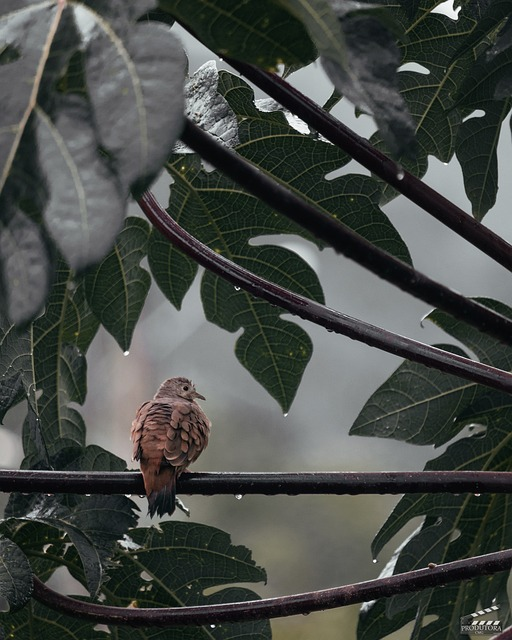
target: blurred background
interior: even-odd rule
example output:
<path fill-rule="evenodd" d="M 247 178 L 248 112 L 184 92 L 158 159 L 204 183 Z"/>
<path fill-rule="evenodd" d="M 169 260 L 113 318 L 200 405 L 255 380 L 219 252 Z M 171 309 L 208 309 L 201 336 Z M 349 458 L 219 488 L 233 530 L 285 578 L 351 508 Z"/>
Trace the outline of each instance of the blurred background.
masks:
<path fill-rule="evenodd" d="M 381 439 L 349 437 L 348 430 L 369 396 L 402 362 L 397 358 L 294 318 L 306 329 L 314 342 L 314 352 L 288 416 L 284 416 L 279 406 L 234 358 L 235 336 L 205 321 L 199 295 L 198 277 L 178 313 L 153 285 L 127 357 L 123 355 L 113 338 L 101 330 L 88 354 L 88 396 L 82 412 L 88 427 L 88 442 L 100 445 L 125 459 L 129 468 L 137 468 L 131 459 L 130 426 L 136 410 L 143 401 L 150 399 L 163 379 L 180 374 L 191 378 L 208 400 L 201 404 L 214 425 L 209 447 L 192 469 L 196 471 L 328 471 L 419 470 L 427 460 L 442 452 Z M 386 548 L 376 564 L 371 559 L 370 542 L 399 498 L 391 496 L 314 496 L 294 497 L 236 496 L 182 497 L 191 511 L 191 520 L 215 526 L 230 533 L 233 543 L 251 548 L 255 562 L 267 569 L 267 585 L 251 585 L 263 598 L 341 585 L 377 577 L 402 536 Z M 320 251 L 301 239 L 285 238 L 282 243 L 300 253 L 316 270 L 324 288 L 327 305 L 368 322 L 427 343 L 446 342 L 449 338 L 427 322 L 422 327 L 421 318 L 431 309 L 422 302 L 413 299 L 330 250 Z M 401 196 L 384 208 L 408 245 L 416 268 L 433 278 L 469 296 L 485 295 L 512 305 L 510 278 L 504 270 Z M 272 621 L 275 640 L 355 638 L 358 606 Z M 505 169 L 510 157 L 510 134 L 506 125 L 500 149 L 500 188 L 497 204 L 484 222 L 511 243 L 510 204 L 512 200 L 512 182 L 505 179 Z M 425 181 L 464 209 L 471 210 L 464 193 L 461 170 L 455 159 L 447 167 L 433 158 Z M 10 413 L 1 429 L 0 467 L 17 468 L 22 457 L 20 437 L 24 407 Z M 290 82 L 322 104 L 331 95 L 331 85 L 317 64 L 291 76 Z M 333 114 L 362 135 L 369 136 L 374 130 L 372 121 L 365 116 L 355 119 L 351 105 L 342 101 Z M 177 28 L 188 52 L 190 73 L 215 56 Z M 164 174 L 153 189 L 163 206 L 167 206 L 170 179 Z M 347 172 L 368 173 L 353 162 Z M 137 499 L 143 513 L 147 512 L 145 500 Z M 134 204 L 130 213 L 140 215 Z M 221 60 L 218 67 L 229 69 Z M 185 519 L 180 512 L 172 517 Z"/>

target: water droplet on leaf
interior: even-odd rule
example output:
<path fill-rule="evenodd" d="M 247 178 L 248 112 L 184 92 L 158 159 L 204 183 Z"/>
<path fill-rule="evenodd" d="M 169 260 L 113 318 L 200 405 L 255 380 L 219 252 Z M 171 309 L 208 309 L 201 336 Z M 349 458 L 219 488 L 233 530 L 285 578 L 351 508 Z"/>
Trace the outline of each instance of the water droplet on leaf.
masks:
<path fill-rule="evenodd" d="M 123 356 L 125 356 L 125 357 L 129 355 L 130 351 L 129 353 L 129 350 L 127 350 L 123 352 Z"/>
<path fill-rule="evenodd" d="M 235 497 L 237 500 L 241 500 L 243 498 L 242 494 L 236 494 Z"/>

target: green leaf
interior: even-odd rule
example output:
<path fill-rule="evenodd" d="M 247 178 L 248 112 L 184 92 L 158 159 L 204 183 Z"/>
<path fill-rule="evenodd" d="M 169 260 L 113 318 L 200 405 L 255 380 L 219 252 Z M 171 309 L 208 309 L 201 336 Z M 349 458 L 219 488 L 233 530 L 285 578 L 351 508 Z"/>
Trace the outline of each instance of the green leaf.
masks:
<path fill-rule="evenodd" d="M 55 528 L 65 533 L 79 555 L 85 580 L 85 584 L 93 597 L 97 595 L 105 576 L 105 571 L 114 552 L 116 541 L 124 535 L 137 521 L 133 510 L 135 506 L 132 501 L 123 496 L 115 495 L 93 495 L 91 496 L 77 496 L 73 507 L 64 506 L 65 499 L 58 496 L 34 496 L 26 503 L 30 505 L 30 512 L 25 515 L 16 514 L 15 523 L 26 522 L 40 524 Z M 22 507 L 22 500 L 10 507 L 9 514 Z M 44 550 L 31 548 L 31 552 L 38 556 Z M 14 540 L 18 541 L 17 537 L 13 536 Z M 60 548 L 61 553 L 66 548 Z M 68 549 L 65 554 L 71 553 Z M 11 527 L 15 525 L 8 522 Z"/>
<path fill-rule="evenodd" d="M 235 584 L 266 581 L 265 571 L 254 563 L 249 550 L 245 547 L 232 545 L 228 534 L 212 527 L 191 523 L 167 521 L 160 523 L 159 528 L 136 529 L 131 532 L 115 558 L 115 565 L 109 573 L 105 603 L 120 606 L 136 605 L 142 607 L 210 605 L 216 603 L 244 601 L 258 599 L 257 593 Z M 164 631 L 155 629 L 134 631 L 134 638 L 208 639 L 215 638 L 228 640 L 243 637 L 254 638 L 260 640 L 271 639 L 269 621 L 249 621 L 194 628 L 176 627 Z"/>
<path fill-rule="evenodd" d="M 24 605 L 30 598 L 32 591 L 32 572 L 29 561 L 26 556 L 17 545 L 7 538 L 0 537 L 0 597 L 6 601 L 10 611 L 14 611 Z"/>
<path fill-rule="evenodd" d="M 446 562 L 508 548 L 512 543 L 512 529 L 509 521 L 510 495 L 485 495 L 481 496 L 436 494 L 418 496 L 411 494 L 403 497 L 373 541 L 372 550 L 375 557 L 396 534 L 413 519 L 423 517 L 424 521 L 415 535 L 399 551 L 396 563 L 396 571 L 404 572 L 424 567 L 426 562 Z M 509 427 L 512 416 L 510 405 L 488 413 L 482 422 L 486 429 L 484 433 L 475 433 L 450 445 L 442 455 L 427 464 L 425 468 L 430 471 L 451 469 L 460 470 L 486 470 L 505 471 L 509 469 L 512 452 Z M 453 632 L 453 620 L 474 610 L 477 604 L 482 607 L 489 606 L 495 598 L 506 600 L 506 579 L 493 579 L 483 576 L 474 580 L 454 583 L 443 588 L 424 592 L 420 617 L 416 624 L 423 627 L 421 637 L 446 638 Z M 378 629 L 384 623 L 388 634 L 415 617 L 414 599 L 410 599 L 407 615 L 400 614 L 392 627 L 385 621 L 382 607 L 375 610 L 375 616 L 366 612 L 364 624 Z M 388 600 L 386 612 L 403 611 L 404 601 L 402 597 Z M 501 619 L 503 625 L 509 623 Z"/>
<path fill-rule="evenodd" d="M 140 267 L 140 260 L 145 257 L 149 232 L 149 224 L 141 218 L 129 217 L 120 233 L 112 250 L 94 270 L 88 273 L 85 279 L 85 291 L 88 302 L 92 310 L 107 330 L 116 340 L 123 351 L 128 351 L 133 333 L 141 312 L 151 284 L 151 279 L 147 271 Z"/>
<path fill-rule="evenodd" d="M 456 154 L 462 168 L 466 194 L 472 204 L 473 215 L 479 220 L 495 205 L 498 186 L 498 174 L 497 151 L 502 122 L 510 111 L 510 103 L 508 100 L 497 103 L 491 103 L 487 106 L 485 115 L 468 119 L 461 124 L 457 141 Z"/>
<path fill-rule="evenodd" d="M 351 435 L 389 438 L 419 445 L 433 444 L 438 447 L 450 440 L 462 428 L 455 419 L 475 398 L 477 391 L 477 385 L 452 375 L 412 362 L 405 361 L 367 401 L 350 430 Z M 439 348 L 467 357 L 463 351 L 449 345 L 435 345 Z"/>
<path fill-rule="evenodd" d="M 252 91 L 245 82 L 229 73 L 221 72 L 219 76 L 219 90 L 239 120 L 237 152 L 263 171 L 272 175 L 291 190 L 403 260 L 411 260 L 405 245 L 378 206 L 379 190 L 371 178 L 353 174 L 331 179 L 325 177 L 349 161 L 349 157 L 335 147 L 299 133 L 288 124 L 284 115 L 265 104 L 265 112 L 256 108 Z M 173 179 L 169 210 L 175 219 L 191 233 L 214 250 L 271 281 L 322 303 L 323 297 L 317 277 L 308 265 L 297 255 L 264 239 L 255 247 L 254 238 L 279 234 L 292 234 L 315 240 L 297 225 L 280 216 L 218 172 L 203 170 L 195 155 L 175 154 L 167 165 Z M 201 290 L 206 317 L 229 331 L 245 330 L 236 345 L 236 353 L 241 362 L 278 402 L 284 411 L 288 411 L 311 353 L 311 342 L 303 330 L 280 317 L 280 311 L 206 273 Z M 170 285 L 163 290 L 173 302 L 179 304 L 194 274 L 192 265 L 187 269 L 186 278 L 177 279 L 174 261 L 187 262 L 173 247 L 164 247 L 160 242 L 158 260 L 151 258 L 150 265 L 159 283 L 169 279 Z M 281 153 L 274 153 L 277 141 Z"/>
<path fill-rule="evenodd" d="M 98 324 L 92 320 L 84 304 L 82 289 L 61 260 L 57 267 L 54 284 L 43 315 L 33 323 L 31 346 L 31 362 L 34 379 L 41 394 L 35 407 L 35 417 L 49 455 L 52 460 L 63 448 L 84 445 L 85 435 L 85 425 L 80 414 L 70 403 L 83 403 L 86 393 L 86 362 L 84 353 L 95 334 Z M 26 458 L 24 463 L 25 467 L 40 463 L 41 459 L 30 430 L 30 421 L 25 421 L 23 438 Z"/>
<path fill-rule="evenodd" d="M 178 250 L 163 236 L 156 229 L 152 229 L 148 243 L 148 262 L 153 278 L 164 295 L 177 309 L 181 309 L 182 302 L 197 274 L 199 264 Z"/>
<path fill-rule="evenodd" d="M 160 0 L 159 6 L 177 18 L 179 22 L 189 27 L 204 44 L 221 56 L 228 56 L 269 69 L 274 69 L 280 64 L 304 66 L 312 61 L 318 56 L 303 24 L 271 0 L 251 0 L 234 4 L 231 0 L 197 0 L 192 4 L 186 0 Z"/>
<path fill-rule="evenodd" d="M 3 623 L 0 617 L 0 631 L 5 632 L 5 638 L 10 637 L 31 640 L 37 637 L 46 640 L 110 640 L 112 637 L 110 633 L 96 628 L 96 624 L 77 617 L 67 616 L 56 612 L 32 600 L 27 606 L 9 617 L 8 622 Z"/>
<path fill-rule="evenodd" d="M 281 319 L 279 310 L 262 301 L 253 298 L 247 293 L 234 289 L 232 285 L 207 272 L 202 279 L 201 294 L 207 320 L 233 333 L 243 327 L 243 332 L 236 342 L 235 354 L 240 362 L 280 405 L 285 413 L 289 410 L 303 373 L 312 353 L 313 345 L 307 333 L 299 326 L 291 322 Z M 273 260 L 277 264 L 285 264 L 292 269 L 295 264 L 297 276 L 304 266 L 296 255 L 278 247 L 265 247 L 266 251 L 261 251 L 251 260 L 239 260 L 240 264 L 251 270 L 265 262 L 271 268 Z"/>

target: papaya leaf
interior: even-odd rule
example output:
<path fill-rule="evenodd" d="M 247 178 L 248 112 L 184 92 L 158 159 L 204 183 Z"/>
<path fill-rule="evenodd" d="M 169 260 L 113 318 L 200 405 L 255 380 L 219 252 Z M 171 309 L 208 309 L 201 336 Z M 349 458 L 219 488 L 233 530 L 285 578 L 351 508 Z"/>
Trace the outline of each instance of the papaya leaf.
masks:
<path fill-rule="evenodd" d="M 36 428 L 40 429 L 47 453 L 52 460 L 57 457 L 58 452 L 68 447 L 80 447 L 84 445 L 85 425 L 79 412 L 69 404 L 74 403 L 83 404 L 86 393 L 86 365 L 85 352 L 96 332 L 98 325 L 85 306 L 80 278 L 76 281 L 62 261 L 57 266 L 54 283 L 44 313 L 33 322 L 31 336 L 31 358 L 32 374 L 40 392 L 33 417 L 36 421 Z M 23 437 L 25 456 L 24 466 L 29 467 L 41 460 L 40 451 L 36 450 L 30 419 L 25 422 Z"/>
<path fill-rule="evenodd" d="M 390 438 L 419 445 L 433 444 L 438 447 L 450 440 L 462 427 L 455 420 L 459 413 L 474 401 L 477 391 L 477 385 L 450 374 L 430 368 L 420 364 L 406 361 L 391 376 L 367 401 L 350 430 L 350 435 Z M 435 345 L 439 348 L 467 357 L 463 351 L 449 345 Z"/>
<path fill-rule="evenodd" d="M 424 520 L 418 531 L 400 551 L 396 564 L 396 571 L 404 572 L 423 567 L 429 562 L 440 563 L 487 553 L 509 547 L 512 543 L 512 529 L 509 522 L 510 496 L 504 494 L 479 496 L 435 494 L 418 496 L 411 494 L 403 497 L 373 541 L 372 550 L 375 558 L 382 549 L 411 519 L 423 516 Z M 411 599 L 407 602 L 408 610 L 404 620 L 404 600 L 402 596 L 389 599 L 385 613 L 381 607 L 375 609 L 374 615 L 365 611 L 364 626 L 380 627 L 384 617 L 394 610 L 400 613 L 393 628 L 386 624 L 388 634 L 416 617 L 416 605 L 421 619 L 415 621 L 422 629 L 419 638 L 434 637 L 449 637 L 453 629 L 453 620 L 473 610 L 479 604 L 483 607 L 490 605 L 495 598 L 506 602 L 506 579 L 498 574 L 490 579 L 486 576 L 449 585 L 442 589 L 430 590 L 422 594 L 423 601 Z M 460 470 L 483 470 L 510 471 L 512 455 L 509 430 L 512 409 L 510 405 L 487 413 L 482 420 L 485 431 L 461 439 L 450 445 L 442 455 L 426 464 L 425 469 L 430 471 L 451 469 Z M 509 614 L 505 607 L 505 621 L 501 617 L 502 624 L 508 624 Z M 422 618 L 429 616 L 430 623 Z"/>
<path fill-rule="evenodd" d="M 85 638 L 93 640 L 108 640 L 112 637 L 110 633 L 96 628 L 97 624 L 82 619 L 78 617 L 66 616 L 44 606 L 33 599 L 21 610 L 9 616 L 9 622 L 3 624 L 0 618 L 0 630 L 4 632 L 7 638 L 11 633 L 14 638 L 34 638 L 33 630 L 37 628 L 37 636 L 47 640 L 81 640 Z"/>
<path fill-rule="evenodd" d="M 333 146 L 299 133 L 289 125 L 283 113 L 255 108 L 253 92 L 244 81 L 229 73 L 219 72 L 218 88 L 239 120 L 239 144 L 235 150 L 263 171 L 270 173 L 290 189 L 367 237 L 374 243 L 407 261 L 411 259 L 403 241 L 378 207 L 379 191 L 372 179 L 358 174 L 328 179 L 324 177 L 347 163 L 350 157 Z M 173 179 L 169 209 L 174 218 L 201 241 L 223 255 L 271 281 L 313 299 L 324 302 L 317 276 L 303 260 L 286 248 L 273 246 L 264 237 L 256 246 L 254 238 L 279 234 L 293 234 L 317 241 L 298 226 L 280 216 L 218 172 L 204 170 L 195 155 L 174 154 L 167 167 Z M 206 273 L 201 289 L 206 318 L 229 331 L 245 330 L 236 345 L 236 354 L 240 361 L 287 412 L 311 354 L 311 343 L 306 333 L 294 324 L 281 318 L 280 311 Z M 195 269 L 191 263 L 185 272 L 186 278 L 178 277 L 179 268 L 189 260 L 160 241 L 152 247 L 156 234 L 150 243 L 150 266 L 158 283 L 171 283 L 162 289 L 172 302 L 179 305 L 186 289 L 193 280 Z M 282 150 L 278 155 L 274 151 L 277 139 Z M 307 174 L 301 169 L 309 157 Z"/>
<path fill-rule="evenodd" d="M 32 590 L 32 572 L 29 561 L 18 545 L 6 538 L 0 536 L 0 597 L 6 601 L 10 611 L 14 611 L 24 605 L 30 598 Z"/>
<path fill-rule="evenodd" d="M 122 537 L 137 521 L 133 510 L 135 506 L 133 502 L 124 496 L 111 495 L 78 496 L 72 508 L 67 507 L 58 496 L 37 496 L 30 500 L 31 511 L 23 516 L 17 515 L 14 523 L 6 522 L 7 527 L 26 522 L 53 527 L 64 533 L 73 545 L 80 559 L 85 579 L 85 583 L 93 598 L 97 595 L 105 576 L 105 572 L 114 552 L 116 540 Z M 32 553 L 41 554 L 44 550 L 31 547 Z M 13 540 L 19 540 L 14 535 Z"/>
<path fill-rule="evenodd" d="M 85 276 L 85 294 L 91 309 L 107 330 L 116 340 L 124 352 L 129 349 L 133 333 L 141 312 L 151 284 L 151 279 L 147 271 L 140 266 L 140 261 L 146 255 L 149 226 L 142 218 L 128 217 L 125 222 L 123 230 L 119 233 L 114 247 L 101 263 Z"/>
<path fill-rule="evenodd" d="M 510 110 L 509 100 L 487 105 L 484 116 L 468 118 L 461 125 L 457 139 L 456 154 L 462 168 L 466 194 L 472 205 L 472 213 L 478 220 L 482 220 L 484 216 L 495 204 L 498 188 L 498 173 L 497 150 L 502 123 Z"/>
<path fill-rule="evenodd" d="M 275 69 L 279 64 L 296 65 L 302 66 L 310 63 L 318 56 L 302 22 L 271 0 L 251 0 L 241 3 L 234 3 L 230 0 L 196 1 L 193 5 L 186 0 L 160 0 L 159 6 L 190 28 L 205 45 L 221 56 L 230 56 L 269 69 Z"/>
<path fill-rule="evenodd" d="M 259 599 L 256 593 L 237 584 L 266 581 L 266 572 L 260 567 L 256 566 L 247 547 L 233 546 L 227 533 L 209 526 L 185 522 L 167 521 L 160 523 L 159 528 L 135 529 L 131 531 L 114 559 L 115 563 L 109 573 L 105 603 L 120 606 L 136 605 L 140 607 L 179 606 L 192 606 Z M 235 639 L 243 636 L 261 640 L 270 639 L 271 635 L 269 622 L 265 620 L 257 621 L 248 620 L 240 623 L 224 623 L 211 627 L 175 627 L 165 630 L 132 630 L 127 638 L 154 638 Z M 162 563 L 162 552 L 167 560 Z"/>

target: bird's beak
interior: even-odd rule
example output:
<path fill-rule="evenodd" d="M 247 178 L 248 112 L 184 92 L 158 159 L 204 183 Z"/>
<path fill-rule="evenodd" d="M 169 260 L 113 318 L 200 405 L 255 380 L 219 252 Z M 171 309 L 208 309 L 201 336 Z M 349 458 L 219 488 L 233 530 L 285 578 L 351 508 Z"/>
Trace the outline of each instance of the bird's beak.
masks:
<path fill-rule="evenodd" d="M 194 398 L 197 398 L 205 401 L 206 399 L 205 397 L 194 390 Z"/>

